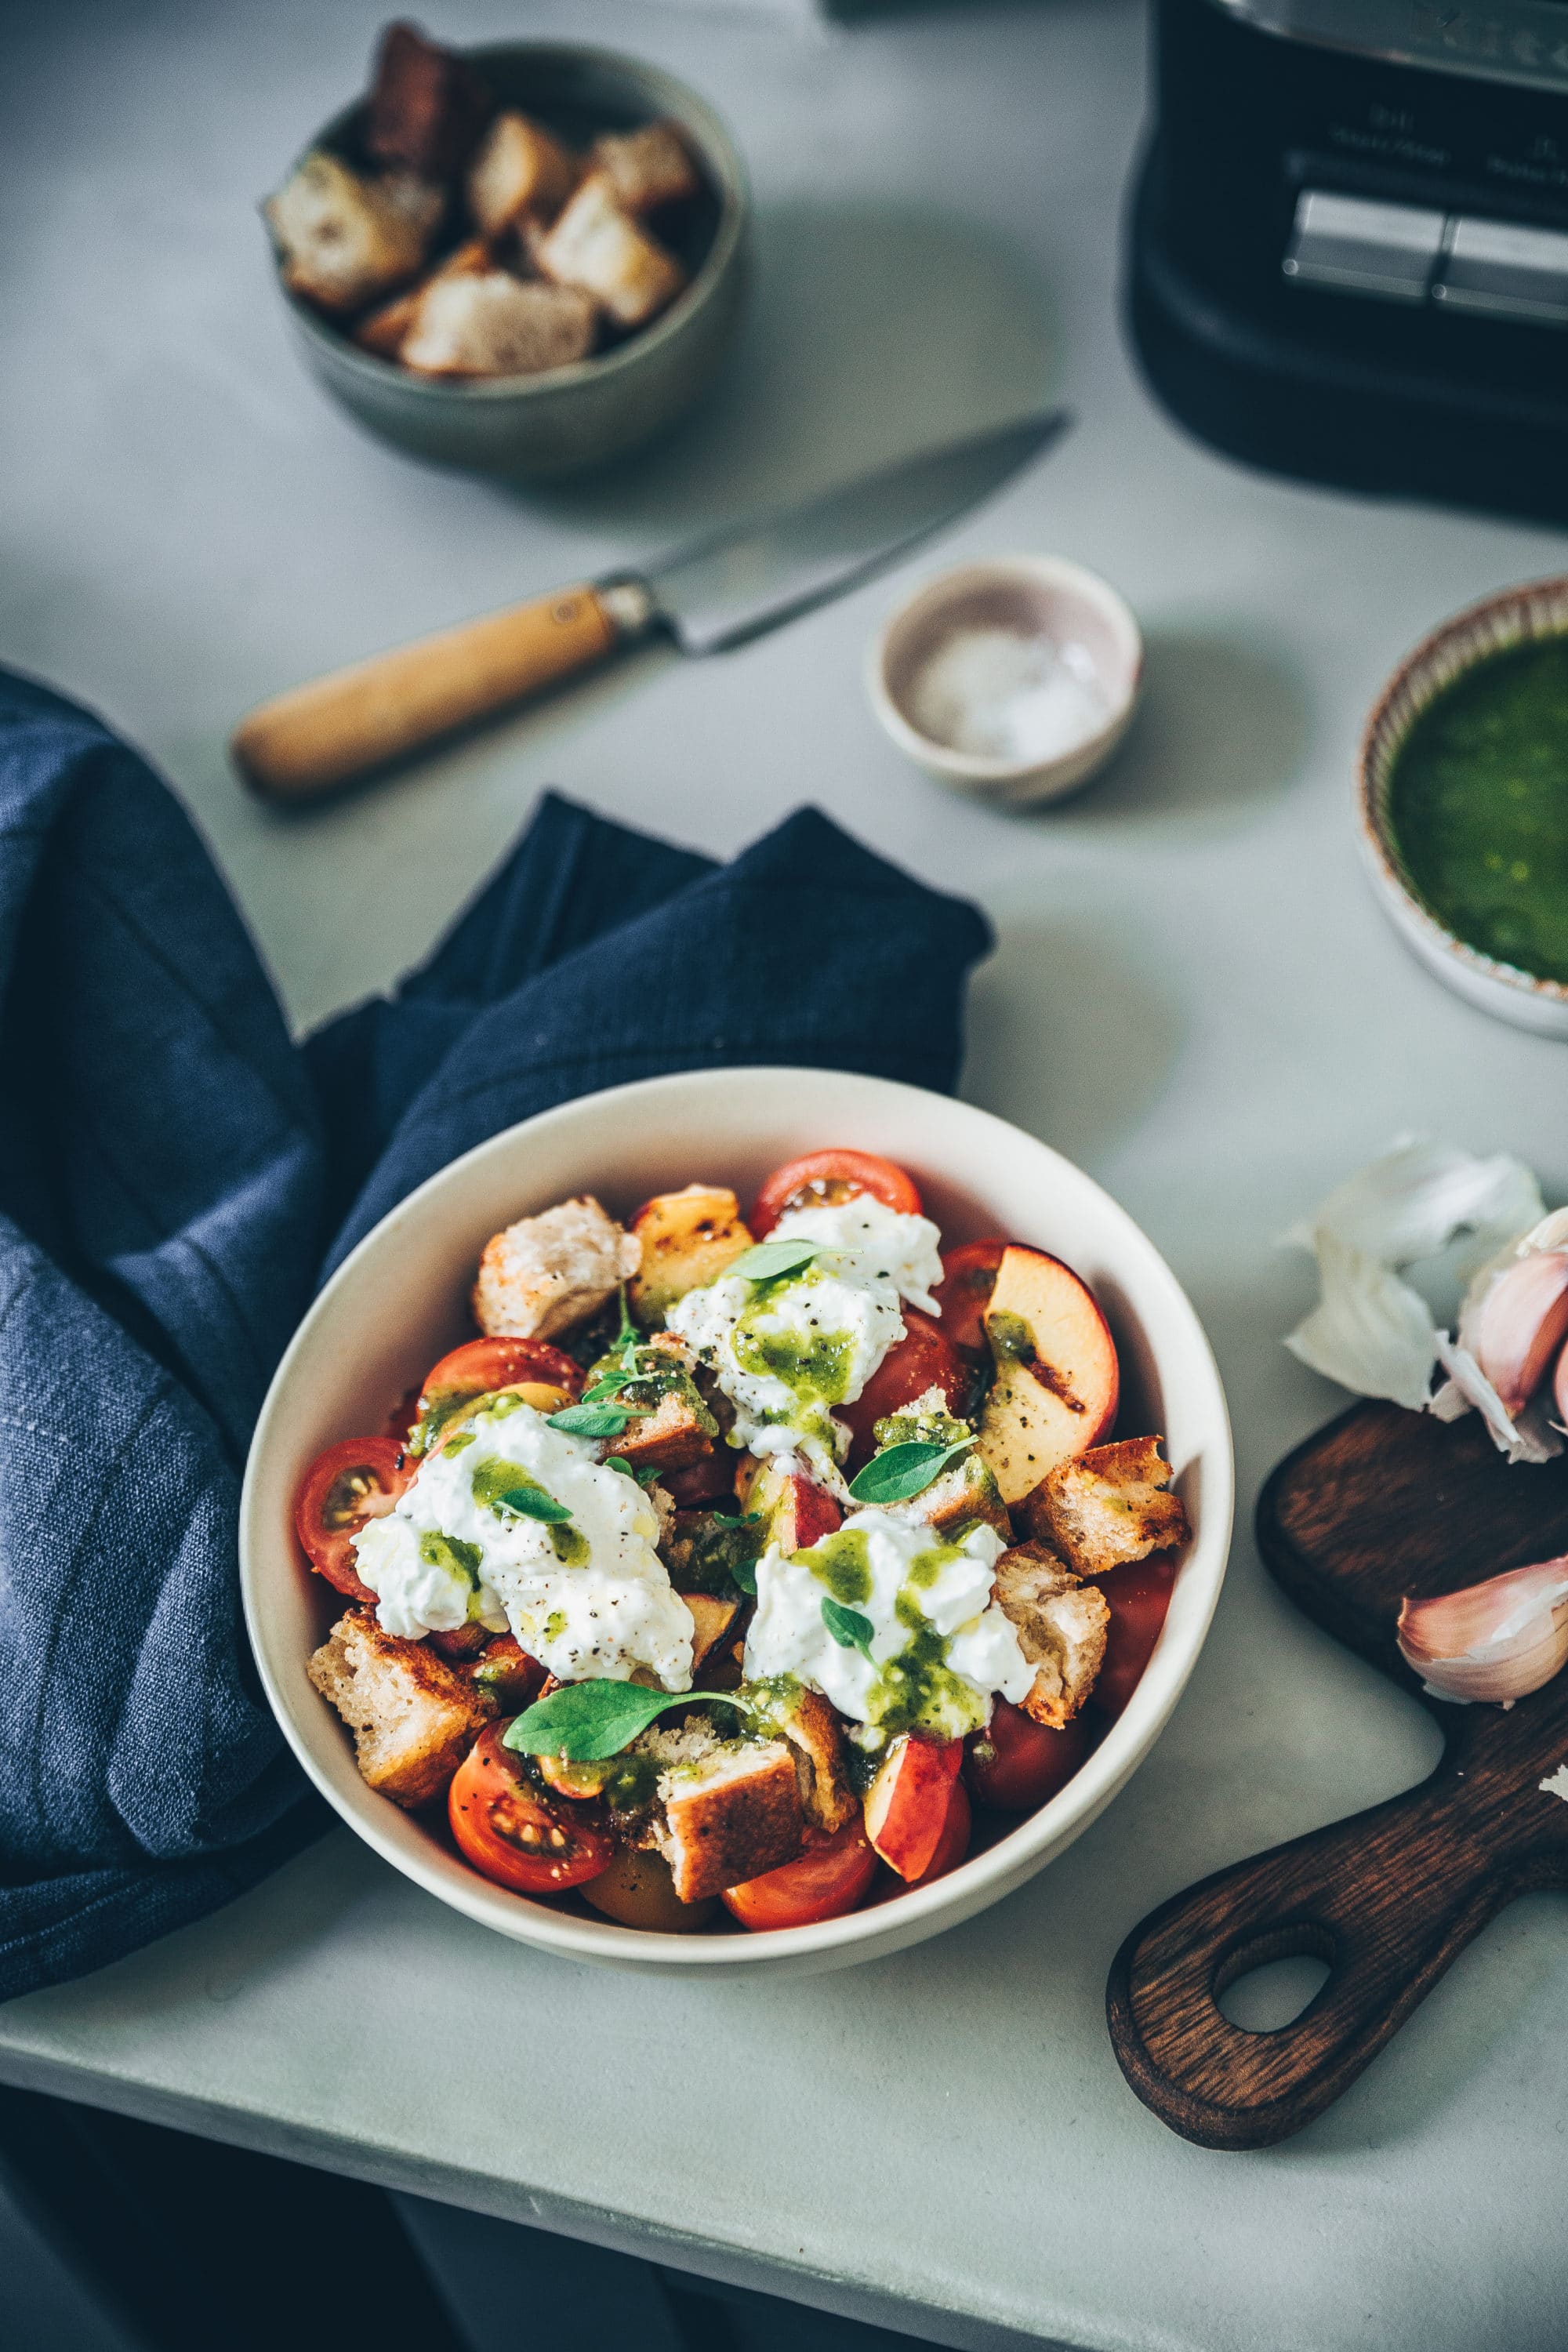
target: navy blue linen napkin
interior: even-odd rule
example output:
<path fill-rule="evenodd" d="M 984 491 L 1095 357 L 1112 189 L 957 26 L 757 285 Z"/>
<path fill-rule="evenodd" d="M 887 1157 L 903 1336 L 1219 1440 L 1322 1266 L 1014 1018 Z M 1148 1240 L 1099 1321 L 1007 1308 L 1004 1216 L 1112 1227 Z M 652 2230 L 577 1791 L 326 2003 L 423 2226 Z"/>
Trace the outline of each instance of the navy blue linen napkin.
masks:
<path fill-rule="evenodd" d="M 236 1528 L 243 1454 L 271 1371 L 322 1276 L 404 1193 L 458 1153 L 511 1122 L 602 1086 L 686 1068 L 754 1062 L 843 1067 L 951 1089 L 958 1075 L 964 977 L 991 942 L 978 910 L 903 876 L 807 808 L 726 866 L 620 827 L 550 794 L 499 875 L 395 997 L 361 1005 L 296 1046 L 254 948 L 203 844 L 166 787 L 93 717 L 40 687 L 0 671 L 0 1999 L 81 1973 L 216 1906 L 261 1877 L 326 1824 L 258 1690 L 239 1615 Z"/>

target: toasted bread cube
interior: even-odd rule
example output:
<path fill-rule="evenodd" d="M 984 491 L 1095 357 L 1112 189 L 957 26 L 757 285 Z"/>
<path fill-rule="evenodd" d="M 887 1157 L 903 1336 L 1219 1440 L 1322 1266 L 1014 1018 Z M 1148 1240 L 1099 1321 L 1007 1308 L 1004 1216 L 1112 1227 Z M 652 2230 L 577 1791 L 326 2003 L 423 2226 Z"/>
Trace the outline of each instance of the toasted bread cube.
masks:
<path fill-rule="evenodd" d="M 457 377 L 531 376 L 583 360 L 593 347 L 596 316 L 592 300 L 573 289 L 521 281 L 504 270 L 432 280 L 421 295 L 412 326 L 400 349 L 403 365 L 424 374 Z"/>
<path fill-rule="evenodd" d="M 380 160 L 433 180 L 449 180 L 463 169 L 496 103 L 482 79 L 460 55 L 430 41 L 411 23 L 395 22 L 385 27 L 378 52 L 369 103 L 366 140 L 371 152 Z"/>
<path fill-rule="evenodd" d="M 521 1220 L 489 1240 L 481 1256 L 471 1304 L 479 1330 L 488 1336 L 548 1337 L 590 1316 L 612 1296 L 620 1282 L 635 1275 L 641 1257 L 640 1244 L 607 1214 L 595 1198 L 586 1195 L 564 1202 L 540 1214 Z"/>
<path fill-rule="evenodd" d="M 887 1507 L 892 1516 L 946 1533 L 978 1520 L 994 1528 L 1010 1544 L 1013 1537 L 1012 1522 L 993 1471 L 977 1454 L 970 1454 L 949 1466 L 929 1487 L 905 1502 Z"/>
<path fill-rule="evenodd" d="M 696 1762 L 675 1767 L 661 1776 L 658 1789 L 665 1814 L 658 1833 L 659 1848 L 671 1868 L 677 1893 L 687 1903 L 700 1900 L 792 1861 L 802 1848 L 805 1824 L 793 1752 L 787 1741 L 776 1740 L 762 1743 L 723 1742 Z"/>
<path fill-rule="evenodd" d="M 643 1409 L 618 1437 L 605 1442 L 609 1449 L 635 1469 L 653 1468 L 672 1473 L 690 1466 L 711 1453 L 718 1426 L 691 1377 L 692 1359 L 680 1339 L 674 1334 L 658 1333 L 639 1347 L 637 1360 L 646 1375 L 627 1381 L 616 1402 Z"/>
<path fill-rule="evenodd" d="M 1023 1704 L 1024 1711 L 1044 1727 L 1061 1729 L 1077 1714 L 1088 1697 L 1104 1658 L 1110 1619 L 1109 1606 L 1096 1586 L 1081 1583 L 1043 1543 L 1030 1541 L 1003 1554 L 995 1571 L 995 1598 L 1015 1626 L 1026 1660 L 1037 1668 L 1034 1683 Z"/>
<path fill-rule="evenodd" d="M 518 112 L 506 112 L 495 119 L 470 168 L 467 183 L 468 202 L 476 224 L 488 236 L 495 237 L 526 215 L 548 220 L 561 210 L 583 173 L 578 159 L 542 126 Z"/>
<path fill-rule="evenodd" d="M 261 206 L 278 248 L 282 277 L 289 290 L 325 310 L 337 313 L 357 310 L 415 276 L 420 268 L 445 207 L 441 192 L 410 177 L 362 178 L 334 155 L 318 150 L 306 156 L 285 185 Z"/>
<path fill-rule="evenodd" d="M 592 296 L 624 328 L 640 327 L 671 302 L 686 282 L 680 265 L 619 205 L 605 175 L 596 173 L 584 181 L 537 248 L 533 258 L 544 276 L 558 284 L 575 287 Z"/>
<path fill-rule="evenodd" d="M 607 179 L 617 203 L 628 213 L 640 215 L 665 205 L 688 199 L 698 192 L 700 183 L 693 160 L 677 125 L 658 121 L 630 133 L 602 135 L 591 149 L 591 164 Z"/>
<path fill-rule="evenodd" d="M 370 1610 L 357 1609 L 345 1613 L 308 1663 L 309 1678 L 354 1733 L 358 1769 L 369 1786 L 406 1809 L 422 1804 L 443 1793 L 479 1733 L 496 1712 L 495 1701 L 424 1643 L 386 1634 Z"/>
<path fill-rule="evenodd" d="M 1190 1539 L 1190 1524 L 1182 1500 L 1169 1490 L 1172 1470 L 1161 1454 L 1159 1438 L 1138 1438 L 1096 1448 L 1050 1472 L 1026 1500 L 1022 1510 L 1032 1533 L 1050 1543 L 1076 1575 L 1092 1577 L 1159 1550 L 1178 1547 Z"/>
<path fill-rule="evenodd" d="M 843 1737 L 837 1714 L 820 1693 L 803 1685 L 790 1696 L 787 1709 L 777 1714 L 777 1727 L 795 1750 L 801 1799 L 808 1822 L 826 1832 L 837 1831 L 857 1811 L 859 1804 L 847 1776 Z"/>
<path fill-rule="evenodd" d="M 491 266 L 488 248 L 482 239 L 473 239 L 455 250 L 428 278 L 370 314 L 353 328 L 353 341 L 362 347 L 388 359 L 396 360 L 418 314 L 421 299 L 430 285 L 450 278 L 483 275 Z"/>

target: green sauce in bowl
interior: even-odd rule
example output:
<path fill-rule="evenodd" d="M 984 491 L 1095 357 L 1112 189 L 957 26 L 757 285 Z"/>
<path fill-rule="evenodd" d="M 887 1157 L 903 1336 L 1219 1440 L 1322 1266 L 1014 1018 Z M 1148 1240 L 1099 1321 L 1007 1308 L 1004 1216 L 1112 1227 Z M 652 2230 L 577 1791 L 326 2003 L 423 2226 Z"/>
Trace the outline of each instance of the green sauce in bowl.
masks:
<path fill-rule="evenodd" d="M 1394 845 L 1418 895 L 1447 930 L 1489 957 L 1553 982 L 1568 982 L 1568 637 L 1547 637 L 1483 656 L 1441 690 L 1416 719 L 1394 757 L 1388 786 L 1388 824 Z"/>

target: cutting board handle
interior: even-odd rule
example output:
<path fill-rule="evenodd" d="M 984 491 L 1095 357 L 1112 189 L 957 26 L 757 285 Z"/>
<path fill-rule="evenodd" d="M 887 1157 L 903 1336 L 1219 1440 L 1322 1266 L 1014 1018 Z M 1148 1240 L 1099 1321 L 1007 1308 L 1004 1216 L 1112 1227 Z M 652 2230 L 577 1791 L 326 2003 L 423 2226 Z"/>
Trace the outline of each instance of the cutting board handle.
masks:
<path fill-rule="evenodd" d="M 1198 2145 L 1225 2150 L 1258 2147 L 1284 2138 L 1326 2108 L 1384 2045 L 1473 1936 L 1517 1888 L 1496 1865 L 1508 1857 L 1483 1850 L 1465 1815 L 1462 1779 L 1446 1767 L 1407 1794 L 1228 1868 L 1169 1900 L 1132 1930 L 1111 1965 L 1107 2013 L 1117 2056 L 1132 2088 L 1166 2125 Z M 1232 1982 L 1273 1959 L 1309 1954 L 1328 1962 L 1330 1976 L 1300 2016 L 1279 2031 L 1252 2032 L 1229 2021 L 1216 1999 Z"/>

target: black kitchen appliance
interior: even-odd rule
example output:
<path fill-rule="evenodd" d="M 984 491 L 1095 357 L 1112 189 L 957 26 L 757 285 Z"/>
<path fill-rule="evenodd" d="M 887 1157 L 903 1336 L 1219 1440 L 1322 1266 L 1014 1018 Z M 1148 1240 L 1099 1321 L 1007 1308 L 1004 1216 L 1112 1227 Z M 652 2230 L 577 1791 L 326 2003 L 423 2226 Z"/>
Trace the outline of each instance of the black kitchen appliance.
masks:
<path fill-rule="evenodd" d="M 1370 490 L 1470 502 L 1543 520 L 1568 520 L 1568 0 L 1501 0 L 1474 10 L 1438 0 L 1154 0 L 1153 124 L 1131 211 L 1130 314 L 1134 341 L 1152 384 L 1181 422 L 1223 450 L 1266 467 Z"/>

